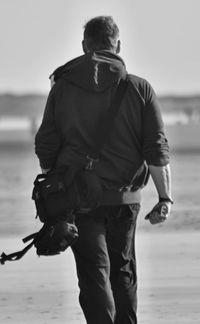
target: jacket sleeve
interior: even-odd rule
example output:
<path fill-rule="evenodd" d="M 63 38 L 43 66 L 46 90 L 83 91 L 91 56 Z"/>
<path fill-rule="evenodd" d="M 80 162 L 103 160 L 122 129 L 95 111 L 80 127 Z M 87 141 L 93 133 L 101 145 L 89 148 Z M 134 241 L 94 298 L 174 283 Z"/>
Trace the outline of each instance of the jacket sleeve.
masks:
<path fill-rule="evenodd" d="M 143 119 L 144 124 L 143 125 L 143 155 L 148 165 L 161 166 L 166 166 L 169 162 L 169 147 L 167 139 L 165 135 L 164 128 L 164 124 L 162 118 L 158 101 L 154 91 L 147 81 L 144 88 L 144 93 L 145 103 Z"/>
<path fill-rule="evenodd" d="M 46 169 L 52 168 L 55 164 L 57 157 L 59 151 L 61 146 L 61 137 L 56 124 L 55 115 L 55 104 L 54 91 L 55 93 L 55 85 L 51 90 L 49 94 L 44 112 L 42 122 L 40 127 L 36 135 L 35 140 L 35 152 L 39 159 L 41 168 Z"/>

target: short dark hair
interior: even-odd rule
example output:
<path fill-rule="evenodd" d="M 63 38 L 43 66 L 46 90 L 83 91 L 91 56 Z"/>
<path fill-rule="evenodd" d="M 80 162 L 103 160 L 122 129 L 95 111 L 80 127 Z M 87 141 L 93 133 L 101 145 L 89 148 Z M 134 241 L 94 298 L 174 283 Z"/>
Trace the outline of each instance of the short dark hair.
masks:
<path fill-rule="evenodd" d="M 118 27 L 111 16 L 99 16 L 90 20 L 85 24 L 84 29 L 84 40 L 86 43 L 87 48 L 90 50 L 101 50 L 105 49 L 110 50 L 114 49 L 119 36 L 119 29 Z"/>

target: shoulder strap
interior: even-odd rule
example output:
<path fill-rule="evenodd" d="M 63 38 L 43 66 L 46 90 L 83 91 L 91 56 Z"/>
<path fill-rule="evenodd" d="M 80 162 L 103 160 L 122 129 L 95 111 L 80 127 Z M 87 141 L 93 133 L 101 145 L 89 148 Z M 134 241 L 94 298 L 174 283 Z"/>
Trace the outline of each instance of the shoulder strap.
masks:
<path fill-rule="evenodd" d="M 108 110 L 103 119 L 100 123 L 97 129 L 95 141 L 95 145 L 91 150 L 89 154 L 89 157 L 93 160 L 98 159 L 99 155 L 100 152 L 106 141 L 109 137 L 112 131 L 115 119 L 120 108 L 123 97 L 127 88 L 128 82 L 127 78 L 125 79 L 121 79 L 118 86 L 116 90 L 116 92 L 111 102 L 111 104 Z"/>

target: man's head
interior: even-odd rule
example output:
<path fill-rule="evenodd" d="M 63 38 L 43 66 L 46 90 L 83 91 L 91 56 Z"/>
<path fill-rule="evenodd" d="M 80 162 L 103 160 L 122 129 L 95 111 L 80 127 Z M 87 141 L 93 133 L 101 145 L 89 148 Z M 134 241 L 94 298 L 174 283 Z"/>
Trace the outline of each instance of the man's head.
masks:
<path fill-rule="evenodd" d="M 92 51 L 99 50 L 109 50 L 115 53 L 119 53 L 120 50 L 119 31 L 118 27 L 111 16 L 100 16 L 92 19 L 88 21 L 84 27 L 84 39 L 82 43 L 83 49 L 85 53 Z"/>

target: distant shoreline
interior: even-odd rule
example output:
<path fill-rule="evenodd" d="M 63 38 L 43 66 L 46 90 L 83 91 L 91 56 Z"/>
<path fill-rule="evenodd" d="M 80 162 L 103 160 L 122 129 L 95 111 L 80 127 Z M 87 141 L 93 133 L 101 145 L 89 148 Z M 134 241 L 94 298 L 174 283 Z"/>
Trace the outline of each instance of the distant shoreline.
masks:
<path fill-rule="evenodd" d="M 165 130 L 169 143 L 171 152 L 186 153 L 200 153 L 200 124 L 191 123 L 187 124 L 166 125 Z M 33 129 L 29 128 L 18 129 L 14 130 L 0 130 L 0 144 L 1 148 L 11 147 L 15 146 L 19 148 L 33 146 L 34 142 L 34 138 L 38 128 Z"/>

